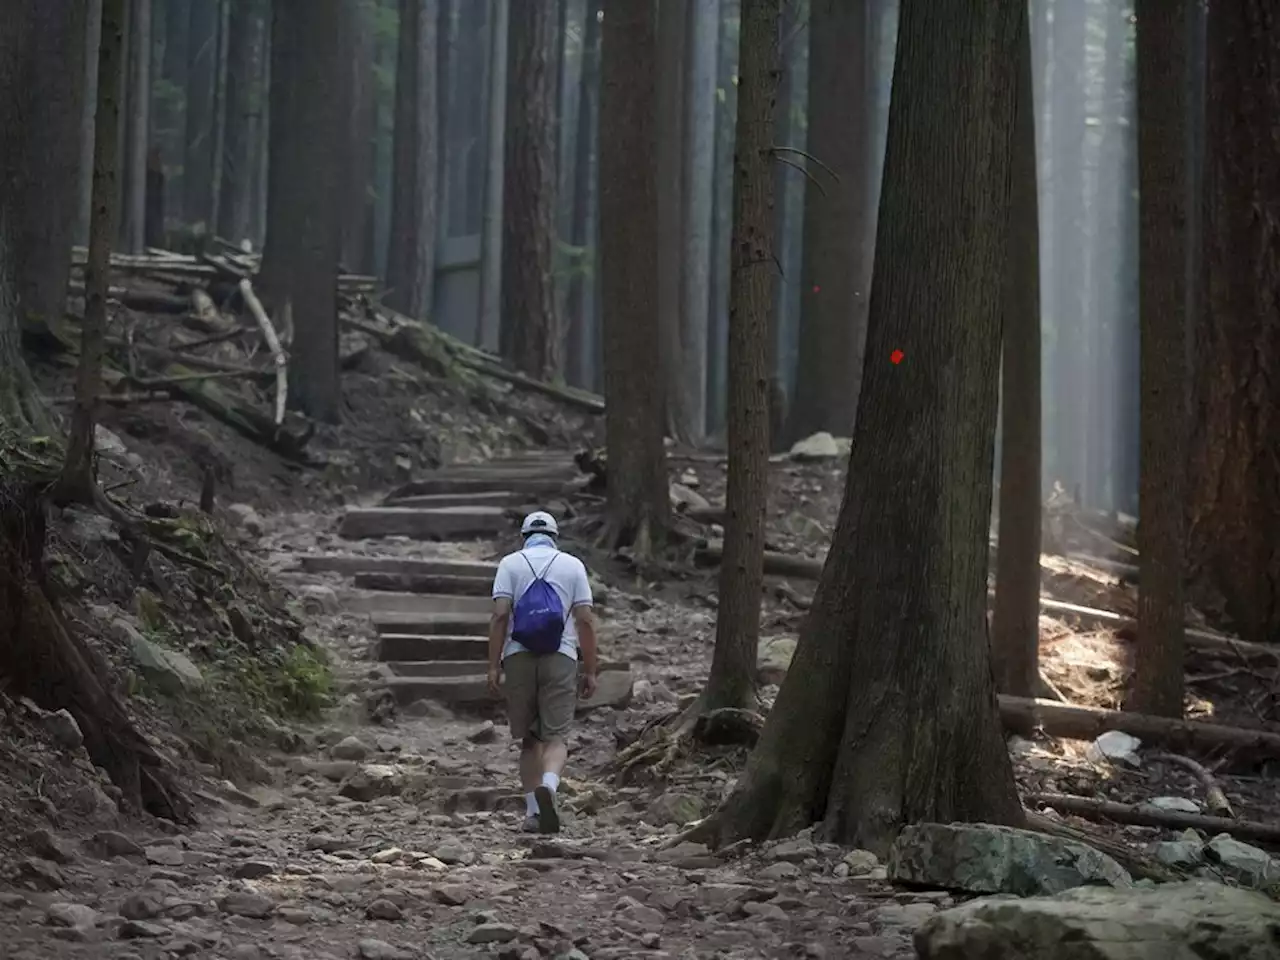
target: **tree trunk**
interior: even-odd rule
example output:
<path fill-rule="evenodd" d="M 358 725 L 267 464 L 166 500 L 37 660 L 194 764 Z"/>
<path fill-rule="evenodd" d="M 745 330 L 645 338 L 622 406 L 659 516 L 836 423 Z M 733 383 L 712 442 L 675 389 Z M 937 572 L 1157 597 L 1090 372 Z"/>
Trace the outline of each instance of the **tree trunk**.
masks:
<path fill-rule="evenodd" d="M 796 379 L 787 432 L 788 439 L 794 442 L 820 430 L 847 437 L 853 428 L 862 373 L 870 274 L 868 256 L 870 201 L 869 165 L 870 113 L 870 62 L 874 44 L 870 42 L 868 0 L 820 1 L 810 7 L 808 152 L 832 171 L 833 177 L 813 165 L 811 171 L 824 190 L 809 185 L 805 192 L 801 315 Z"/>
<path fill-rule="evenodd" d="M 489 25 L 486 79 L 486 147 L 479 300 L 479 321 L 476 339 L 477 345 L 492 350 L 501 346 L 503 325 L 501 320 L 504 213 L 503 194 L 504 182 L 509 23 L 509 0 L 491 0 L 492 5 Z"/>
<path fill-rule="evenodd" d="M 566 373 L 569 382 L 591 390 L 599 374 L 593 353 L 597 337 L 594 299 L 590 296 L 600 265 L 595 213 L 597 206 L 595 169 L 598 163 L 599 135 L 600 37 L 602 0 L 588 0 L 584 27 L 583 56 L 575 134 L 571 144 L 577 155 L 574 162 L 575 174 L 570 184 L 573 196 L 573 205 L 570 223 L 570 242 L 582 252 L 581 269 L 574 271 L 569 285 L 568 298 L 569 322 Z"/>
<path fill-rule="evenodd" d="M 712 257 L 708 357 L 708 429 L 719 436 L 724 427 L 727 392 L 726 363 L 732 195 L 732 164 L 737 96 L 736 80 L 739 14 L 740 0 L 721 0 L 721 26 L 718 47 L 718 96 L 720 100 L 717 112 L 712 223 Z"/>
<path fill-rule="evenodd" d="M 437 0 L 401 0 L 394 125 L 392 204 L 387 276 L 389 305 L 415 319 L 426 319 L 431 310 L 435 264 L 438 143 L 436 51 L 439 9 Z"/>
<path fill-rule="evenodd" d="M 344 213 L 342 262 L 348 270 L 363 271 L 369 259 L 366 250 L 372 216 L 372 179 L 375 150 L 376 129 L 373 12 L 365 2 L 351 3 L 350 65 L 351 77 L 349 134 L 351 139 L 348 162 L 348 182 L 344 192 Z"/>
<path fill-rule="evenodd" d="M 1206 239 L 1207 255 L 1206 324 L 1197 339 L 1200 379 L 1191 459 L 1190 522 L 1193 598 L 1211 609 L 1213 593 L 1218 593 L 1242 640 L 1273 643 L 1280 635 L 1280 438 L 1280 395 L 1275 374 L 1280 368 L 1280 324 L 1275 320 L 1280 291 L 1280 260 L 1276 255 L 1276 225 L 1280 215 L 1280 149 L 1270 120 L 1280 114 L 1280 33 L 1274 8 L 1262 0 L 1240 0 L 1234 4 L 1214 3 L 1209 12 L 1208 134 Z"/>
<path fill-rule="evenodd" d="M 553 265 L 555 193 L 554 88 L 555 4 L 514 2 L 509 7 L 507 118 L 505 137 L 501 307 L 501 353 L 523 374 L 545 380 L 555 379 L 562 371 L 562 334 L 555 311 Z"/>
<path fill-rule="evenodd" d="M 145 245 L 147 165 L 149 126 L 151 39 L 151 0 L 129 0 L 127 20 L 129 34 L 128 43 L 128 79 L 125 91 L 124 167 L 122 172 L 123 198 L 120 222 L 120 246 L 125 253 L 141 253 Z"/>
<path fill-rule="evenodd" d="M 1186 333 L 1188 316 L 1186 215 L 1190 197 L 1187 161 L 1189 6 L 1195 0 L 1136 0 L 1139 159 L 1141 362 L 1139 537 L 1140 580 L 1134 686 L 1126 707 L 1142 713 L 1180 717 L 1183 711 L 1185 622 L 1184 603 L 1187 398 Z"/>
<path fill-rule="evenodd" d="M 190 20 L 188 41 L 191 60 L 186 91 L 185 132 L 185 147 L 183 161 L 183 217 L 188 224 L 204 224 L 208 230 L 213 224 L 212 192 L 214 156 L 213 152 L 214 100 L 218 69 L 218 29 L 221 18 L 220 4 L 206 0 L 197 0 L 190 4 Z"/>
<path fill-rule="evenodd" d="M 658 290 L 661 331 L 662 371 L 665 393 L 666 429 L 669 435 L 684 443 L 699 443 L 706 426 L 697 420 L 698 400 L 682 356 L 684 342 L 682 304 L 685 218 L 684 214 L 685 96 L 687 12 L 688 0 L 657 0 L 658 12 L 657 43 L 657 93 L 658 101 L 656 166 L 660 189 L 658 197 L 659 265 Z"/>
<path fill-rule="evenodd" d="M 180 220 L 183 214 L 181 207 L 182 169 L 184 134 L 184 103 L 190 65 L 190 47 L 191 0 L 165 0 L 164 19 L 164 47 L 160 67 L 163 83 L 154 85 L 153 133 L 152 140 L 159 149 L 167 184 L 172 195 L 167 202 L 169 216 Z"/>
<path fill-rule="evenodd" d="M 610 546 L 634 544 L 642 554 L 665 532 L 669 521 L 668 478 L 662 426 L 663 397 L 660 380 L 653 375 L 660 361 L 657 291 L 657 169 L 652 160 L 656 144 L 656 92 L 655 88 L 656 14 L 653 0 L 611 0 L 602 29 L 600 110 L 600 261 L 603 295 L 613 307 L 605 313 L 604 347 L 609 474 Z"/>
<path fill-rule="evenodd" d="M 273 26 L 271 159 L 267 242 L 263 262 L 264 286 L 274 310 L 293 321 L 294 331 L 289 372 L 290 404 L 316 419 L 337 423 L 341 411 L 336 280 L 341 240 L 340 192 L 344 181 L 345 101 L 341 88 L 346 84 L 340 36 L 344 22 L 343 0 L 275 0 Z"/>
<path fill-rule="evenodd" d="M 1041 510 L 1041 364 L 1038 196 L 1031 45 L 1026 18 L 1022 18 L 1023 29 L 1019 39 L 1015 126 L 1010 195 L 1010 245 L 1004 283 L 1002 371 L 1003 399 L 996 588 L 992 625 L 992 659 L 999 691 L 1025 697 L 1034 695 L 1038 676 Z"/>
<path fill-rule="evenodd" d="M 683 80 L 684 142 L 681 196 L 683 211 L 680 323 L 679 377 L 689 404 L 689 426 L 695 429 L 693 440 L 705 438 L 707 422 L 706 397 L 710 295 L 711 237 L 714 178 L 716 79 L 719 0 L 691 0 L 686 11 L 685 46 L 687 72 Z"/>
<path fill-rule="evenodd" d="M 769 412 L 768 330 L 775 282 L 773 199 L 774 186 L 772 125 L 779 72 L 778 28 L 781 0 L 743 0 L 740 33 L 734 184 L 728 363 L 727 479 L 725 537 L 718 589 L 719 599 L 715 648 L 702 706 L 709 710 L 754 706 L 755 679 L 763 569 L 764 525 L 768 494 Z"/>
<path fill-rule="evenodd" d="M 103 0 L 94 146 L 93 186 L 89 241 L 85 274 L 86 301 L 69 443 L 58 487 L 60 499 L 92 503 L 94 486 L 93 461 L 97 402 L 101 391 L 110 268 L 111 239 L 115 231 L 117 188 L 117 162 L 122 94 L 124 37 L 127 0 Z"/>
<path fill-rule="evenodd" d="M 77 216 L 86 21 L 85 4 L 51 4 L 25 0 L 8 11 L 0 40 L 0 72 L 0 129 L 5 130 L 0 162 L 0 228 L 7 228 L 13 247 L 5 253 L 13 264 L 13 274 L 7 279 L 14 300 L 0 306 L 11 310 L 19 328 L 29 334 L 46 335 L 60 326 L 64 316 L 73 232 Z"/>
<path fill-rule="evenodd" d="M 225 239 L 237 243 L 249 237 L 253 181 L 254 131 L 258 100 L 255 88 L 255 65 L 257 50 L 263 40 L 264 22 L 259 12 L 257 0 L 230 0 L 229 27 L 226 64 L 224 129 L 218 202 L 217 233 Z"/>
<path fill-rule="evenodd" d="M 985 629 L 988 533 L 1016 74 L 1022 3 L 973 4 L 967 0 L 903 0 L 881 200 L 864 380 L 843 502 L 830 553 L 791 667 L 745 774 L 715 821 L 720 840 L 786 835 L 820 820 L 824 837 L 883 854 L 902 826 L 919 821 L 1020 823 L 1021 811 L 998 718 Z M 901 366 L 887 362 L 895 348 L 907 355 Z"/>

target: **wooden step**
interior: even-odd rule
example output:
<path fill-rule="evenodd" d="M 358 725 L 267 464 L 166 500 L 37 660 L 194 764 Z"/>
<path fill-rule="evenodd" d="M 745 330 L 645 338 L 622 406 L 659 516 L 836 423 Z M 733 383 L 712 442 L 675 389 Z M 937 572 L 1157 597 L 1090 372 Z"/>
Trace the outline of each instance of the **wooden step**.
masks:
<path fill-rule="evenodd" d="M 419 677 L 389 676 L 383 681 L 399 704 L 407 704 L 424 699 L 433 700 L 455 708 L 493 710 L 501 706 L 501 700 L 493 697 L 488 690 L 487 678 L 483 676 Z M 597 694 L 588 701 L 580 700 L 577 705 L 577 713 L 606 706 L 623 707 L 630 701 L 634 680 L 630 670 L 600 672 Z"/>
<path fill-rule="evenodd" d="M 368 613 L 376 621 L 384 614 L 447 615 L 461 615 L 482 614 L 487 617 L 492 609 L 492 598 L 484 596 L 382 592 L 378 591 L 356 592 L 344 593 L 343 600 L 347 610 Z"/>
<path fill-rule="evenodd" d="M 504 508 L 489 506 L 473 507 L 448 507 L 429 509 L 395 507 L 354 508 L 347 511 L 343 518 L 339 531 L 340 536 L 349 539 L 363 539 L 397 536 L 423 540 L 445 540 L 491 538 L 512 532 L 516 525 Z"/>
<path fill-rule="evenodd" d="M 572 477 L 541 474 L 518 475 L 484 474 L 467 476 L 449 475 L 433 475 L 409 482 L 394 490 L 388 495 L 387 500 L 395 500 L 413 496 L 497 492 L 508 492 L 514 489 L 530 497 L 558 495 L 572 489 Z"/>
<path fill-rule="evenodd" d="M 387 633 L 379 637 L 378 658 L 382 662 L 425 661 L 469 661 L 482 663 L 487 660 L 487 636 L 441 634 L 428 636 L 419 634 Z"/>
<path fill-rule="evenodd" d="M 332 572 L 348 576 L 373 573 L 411 576 L 478 577 L 488 578 L 491 585 L 498 561 L 479 561 L 413 558 L 383 555 L 339 554 L 306 554 L 296 557 L 302 571 L 311 573 Z"/>
<path fill-rule="evenodd" d="M 401 661 L 385 661 L 385 666 L 393 675 L 401 677 L 451 677 L 472 676 L 487 677 L 487 661 L 483 659 L 465 660 Z M 628 671 L 630 667 L 628 663 L 620 661 L 603 661 L 600 665 L 600 672 Z"/>
<path fill-rule="evenodd" d="M 375 628 L 379 634 L 414 634 L 420 636 L 440 636 L 445 635 L 486 637 L 490 616 L 486 613 L 455 613 L 437 614 L 391 611 L 377 611 L 369 614 Z M 394 659 L 414 659 L 410 657 L 398 657 Z"/>
<path fill-rule="evenodd" d="M 505 490 L 474 493 L 441 493 L 401 497 L 389 496 L 382 502 L 384 506 L 412 507 L 421 509 L 464 506 L 493 506 L 505 508 L 517 508 L 531 502 L 531 495 L 520 491 Z"/>
<path fill-rule="evenodd" d="M 496 564 L 486 576 L 417 575 L 400 573 L 356 573 L 353 584 L 360 589 L 420 594 L 440 594 L 444 595 L 491 598 Z"/>

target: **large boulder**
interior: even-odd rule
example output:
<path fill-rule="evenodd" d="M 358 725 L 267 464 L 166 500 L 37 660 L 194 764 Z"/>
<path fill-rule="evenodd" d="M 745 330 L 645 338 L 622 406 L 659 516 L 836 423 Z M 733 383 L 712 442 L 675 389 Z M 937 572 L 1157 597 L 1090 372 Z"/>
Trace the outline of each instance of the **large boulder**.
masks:
<path fill-rule="evenodd" d="M 927 823 L 906 827 L 890 851 L 887 867 L 889 880 L 897 883 L 983 894 L 1005 893 L 1020 896 L 1047 895 L 1086 885 L 1132 886 L 1131 877 L 1115 860 L 1086 845 L 1025 830 L 989 824 Z"/>
<path fill-rule="evenodd" d="M 762 641 L 759 646 L 757 665 L 757 682 L 761 685 L 781 684 L 788 670 L 796 649 L 797 638 L 793 636 L 777 636 Z"/>
<path fill-rule="evenodd" d="M 838 458 L 841 454 L 840 446 L 835 438 L 829 432 L 821 431 L 798 441 L 792 447 L 789 454 L 791 459 L 797 462 L 816 462 Z"/>
<path fill-rule="evenodd" d="M 1152 887 L 1112 888 L 1079 888 L 1051 897 L 1020 899 L 1002 897 L 979 899 L 939 913 L 924 923 L 913 935 L 917 954 L 923 960 L 1178 960 L 1280 960 L 1280 906 L 1258 894 L 1207 882 L 1193 882 Z"/>

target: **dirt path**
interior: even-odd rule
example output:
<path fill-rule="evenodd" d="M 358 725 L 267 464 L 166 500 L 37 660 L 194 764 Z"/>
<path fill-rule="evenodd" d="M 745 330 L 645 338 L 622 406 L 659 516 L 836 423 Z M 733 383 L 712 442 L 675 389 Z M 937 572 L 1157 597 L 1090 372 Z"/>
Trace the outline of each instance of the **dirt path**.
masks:
<path fill-rule="evenodd" d="M 693 781 L 657 787 L 617 787 L 599 774 L 615 748 L 615 733 L 699 683 L 689 666 L 705 656 L 710 614 L 634 598 L 615 588 L 603 611 L 607 659 L 632 663 L 633 695 L 582 715 L 562 793 L 567 818 L 562 836 L 549 840 L 515 833 L 523 806 L 515 778 L 516 753 L 503 724 L 483 720 L 464 694 L 456 711 L 408 691 L 383 724 L 368 722 L 367 693 L 386 685 L 390 667 L 377 663 L 379 615 L 389 610 L 431 620 L 437 601 L 450 608 L 450 632 L 462 629 L 486 598 L 470 583 L 447 581 L 454 594 L 383 593 L 372 597 L 340 573 L 299 570 L 298 553 L 332 552 L 332 517 L 297 515 L 268 518 L 261 543 L 268 564 L 309 605 L 313 629 L 331 650 L 346 693 L 325 724 L 303 733 L 295 751 L 264 757 L 275 782 L 250 792 L 228 791 L 192 834 L 102 835 L 80 848 L 50 837 L 45 858 L 23 864 L 24 882 L 0 893 L 0 958 L 293 958 L 542 957 L 910 957 L 910 930 L 950 899 L 936 894 L 903 894 L 883 884 L 883 870 L 869 854 L 794 839 L 740 860 L 722 861 L 699 847 L 660 848 L 677 827 L 714 803 L 733 775 L 720 764 Z M 488 561 L 506 544 L 488 538 L 427 544 L 407 540 L 347 541 L 347 553 L 465 566 Z M 469 657 L 442 657 L 423 659 L 426 681 L 439 682 L 442 663 L 456 685 L 475 677 Z M 456 643 L 477 637 L 426 631 L 412 642 L 434 652 L 441 639 Z M 653 656 L 653 637 L 663 637 L 663 656 Z M 488 506 L 472 516 L 492 522 Z"/>

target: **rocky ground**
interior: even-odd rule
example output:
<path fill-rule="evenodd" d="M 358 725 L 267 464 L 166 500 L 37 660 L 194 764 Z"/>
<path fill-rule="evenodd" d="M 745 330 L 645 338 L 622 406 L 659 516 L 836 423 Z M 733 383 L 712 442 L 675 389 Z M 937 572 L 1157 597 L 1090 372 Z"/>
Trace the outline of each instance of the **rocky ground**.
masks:
<path fill-rule="evenodd" d="M 330 706 L 315 718 L 263 716 L 236 732 L 208 701 L 240 692 L 245 656 L 220 645 L 231 598 L 185 573 L 158 602 L 164 624 L 102 583 L 68 605 L 113 665 L 135 662 L 150 647 L 169 649 L 221 685 L 157 693 L 120 665 L 119 681 L 155 739 L 191 773 L 201 821 L 190 831 L 153 818 L 125 820 L 115 807 L 113 789 L 86 759 L 70 719 L 0 695 L 0 959 L 209 957 L 230 960 L 377 958 L 746 958 L 1051 957 L 1049 941 L 1097 943 L 1158 920 L 1160 938 L 1209 909 L 1229 947 L 1202 956 L 1241 956 L 1261 941 L 1248 924 L 1280 923 L 1268 901 L 1217 882 L 1269 890 L 1280 878 L 1280 863 L 1260 848 L 1225 838 L 1140 828 L 1077 826 L 1120 848 L 1146 852 L 1212 886 L 1159 888 L 1158 902 L 1117 863 L 1087 846 L 987 827 L 911 835 L 892 861 L 800 838 L 719 854 L 670 840 L 724 797 L 745 760 L 741 750 L 720 750 L 685 758 L 663 782 L 616 783 L 609 766 L 621 745 L 700 688 L 710 657 L 717 600 L 715 572 L 678 562 L 643 568 L 581 549 L 599 580 L 605 657 L 629 661 L 634 682 L 629 699 L 582 716 L 563 788 L 567 828 L 554 840 L 515 833 L 522 805 L 514 779 L 515 753 L 500 718 L 419 702 L 389 710 L 376 698 L 375 632 L 341 576 L 300 572 L 297 556 L 341 550 L 416 558 L 491 561 L 511 546 L 508 541 L 342 543 L 337 533 L 342 505 L 363 502 L 440 461 L 481 460 L 549 439 L 586 436 L 586 422 L 559 412 L 551 402 L 424 387 L 420 375 L 374 352 L 350 376 L 355 426 L 316 438 L 330 465 L 322 469 L 287 466 L 192 410 L 151 406 L 116 411 L 108 421 L 118 443 L 105 482 L 135 484 L 143 503 L 195 501 L 210 447 L 235 467 L 208 529 L 173 520 L 184 548 L 230 568 L 229 549 L 249 559 L 253 617 L 327 657 L 334 677 Z M 1111 760 L 1081 743 L 1010 739 L 1023 789 L 1200 807 L 1197 780 L 1132 752 Z M 844 482 L 839 444 L 802 463 L 784 460 L 772 467 L 770 547 L 818 558 L 834 525 Z M 1127 637 L 1050 614 L 1041 623 L 1046 676 L 1077 703 L 1114 707 L 1128 675 Z M 1131 613 L 1133 588 L 1088 538 L 1061 533 L 1051 510 L 1045 591 L 1060 600 Z M 763 601 L 761 678 L 766 707 L 785 670 L 814 584 L 793 579 Z M 1221 668 L 1192 677 L 1201 712 L 1271 722 L 1271 677 Z M 83 583 L 113 545 L 92 519 L 69 515 L 58 554 L 73 559 Z M 1276 819 L 1269 769 L 1228 777 L 1218 778 L 1240 817 Z M 724 463 L 696 454 L 676 463 L 672 479 L 713 505 L 723 499 Z M 954 906 L 989 892 L 1022 896 L 993 922 L 989 903 Z M 209 716 L 202 749 L 193 749 L 183 712 Z M 590 500 L 561 505 L 570 530 L 590 519 Z M 183 662 L 159 654 L 142 677 L 185 672 Z M 1104 884 L 1104 892 L 1060 895 L 1078 884 Z M 290 667 L 280 675 L 296 685 L 309 678 Z M 1146 956 L 1102 951 L 1069 956 Z"/>

